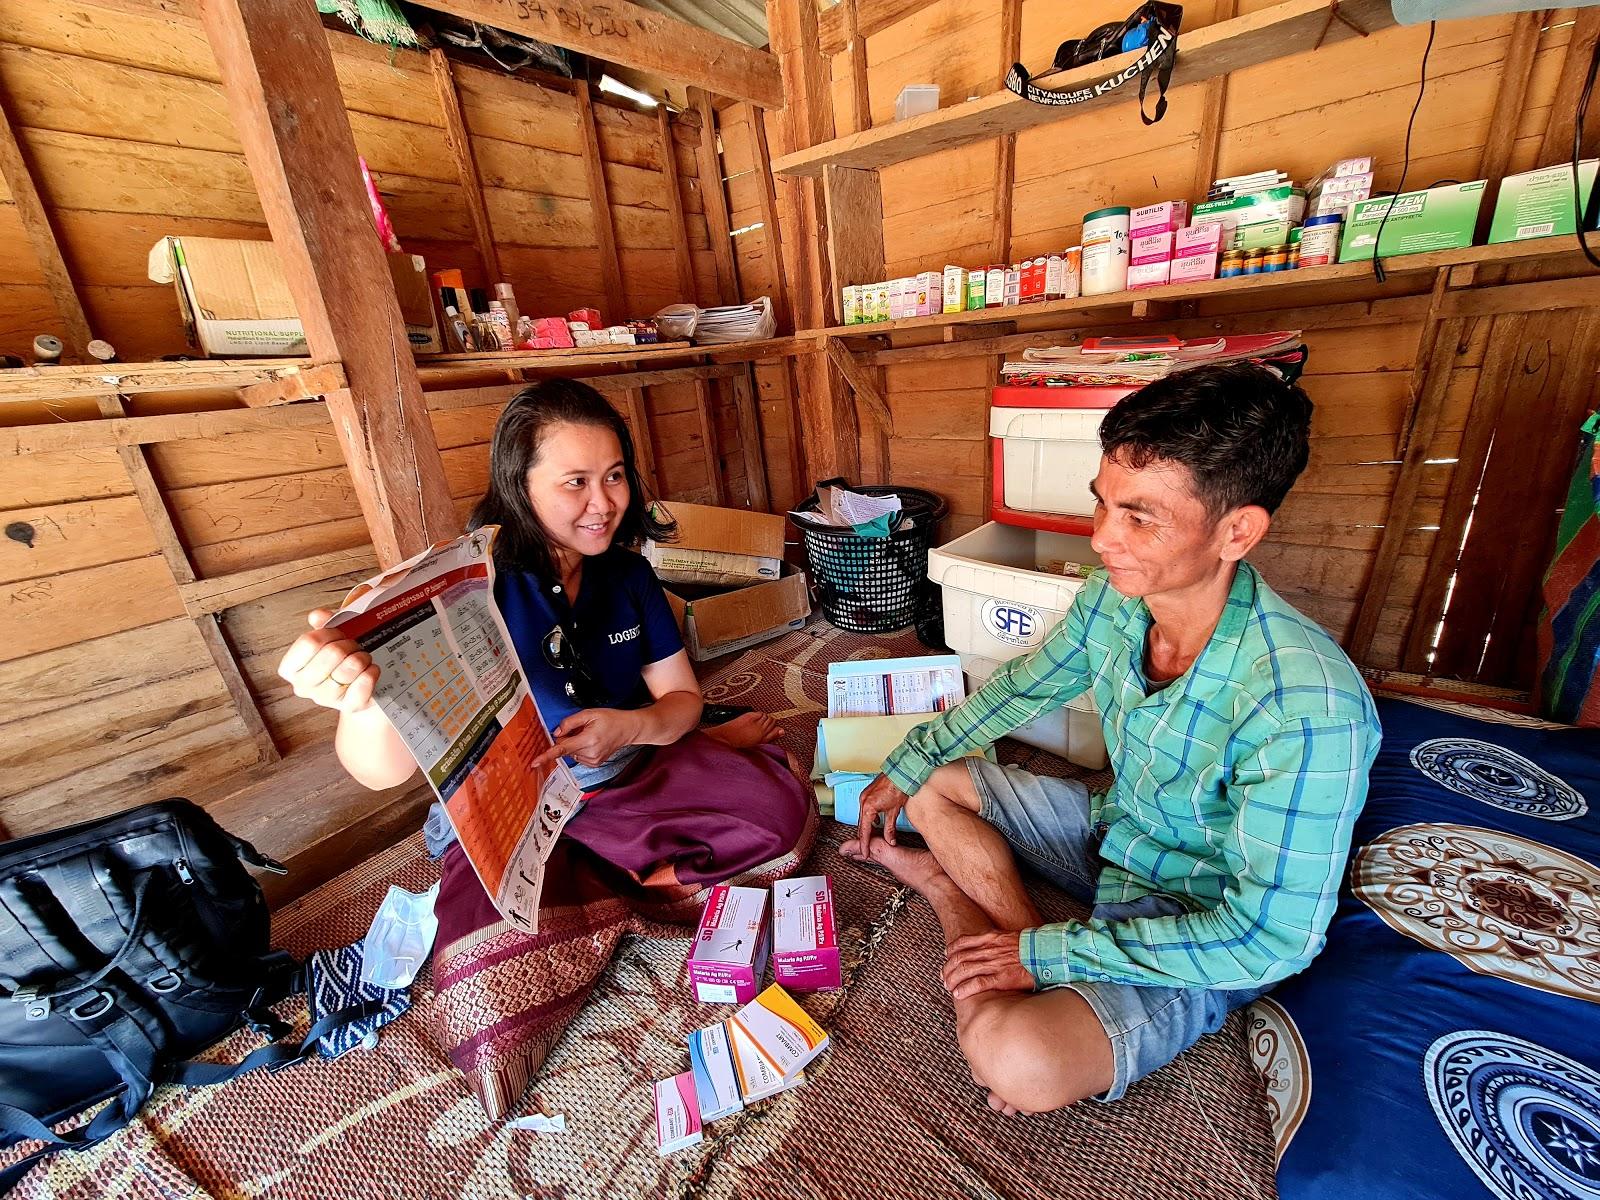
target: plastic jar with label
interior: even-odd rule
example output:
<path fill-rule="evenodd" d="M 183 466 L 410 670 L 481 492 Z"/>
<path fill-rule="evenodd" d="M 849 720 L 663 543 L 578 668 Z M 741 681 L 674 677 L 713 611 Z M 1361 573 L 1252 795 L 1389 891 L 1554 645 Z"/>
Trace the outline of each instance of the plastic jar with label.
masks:
<path fill-rule="evenodd" d="M 1228 250 L 1221 256 L 1218 273 L 1218 278 L 1231 278 L 1243 274 L 1244 252 L 1236 250 Z"/>
<path fill-rule="evenodd" d="M 1259 274 L 1264 271 L 1264 261 L 1265 251 L 1261 249 L 1254 249 L 1245 252 L 1242 274 L 1247 275 Z"/>
<path fill-rule="evenodd" d="M 1308 218 L 1303 226 L 1299 266 L 1304 267 L 1332 265 L 1337 259 L 1343 218 L 1338 214 L 1324 214 Z"/>
<path fill-rule="evenodd" d="M 1129 239 L 1130 209 L 1124 205 L 1092 211 L 1085 216 L 1083 224 L 1081 294 L 1087 296 L 1117 292 L 1126 289 L 1129 260 Z"/>

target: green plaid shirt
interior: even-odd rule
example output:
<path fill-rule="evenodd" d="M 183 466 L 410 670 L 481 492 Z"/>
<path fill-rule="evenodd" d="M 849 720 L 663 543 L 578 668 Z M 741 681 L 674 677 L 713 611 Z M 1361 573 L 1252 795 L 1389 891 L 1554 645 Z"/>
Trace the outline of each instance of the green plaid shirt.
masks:
<path fill-rule="evenodd" d="M 1158 691 L 1150 688 L 1143 671 L 1144 647 L 1153 618 L 1144 602 L 1117 594 L 1101 571 L 1090 576 L 1066 617 L 1035 652 L 1013 660 L 962 705 L 910 734 L 885 763 L 885 774 L 908 795 L 920 788 L 933 770 L 1093 690 L 1116 780 L 1109 792 L 1090 801 L 1090 822 L 1104 830 L 1096 903 L 1116 903 L 1159 892 L 1179 898 L 1190 911 L 1177 916 L 1061 922 L 1023 932 L 1020 958 L 1041 987 L 1094 980 L 1146 986 L 1249 988 L 1283 979 L 1306 966 L 1323 945 L 1381 733 L 1374 706 L 1359 672 L 1328 634 L 1281 599 L 1249 564 L 1240 564 L 1217 629 L 1187 673 Z"/>

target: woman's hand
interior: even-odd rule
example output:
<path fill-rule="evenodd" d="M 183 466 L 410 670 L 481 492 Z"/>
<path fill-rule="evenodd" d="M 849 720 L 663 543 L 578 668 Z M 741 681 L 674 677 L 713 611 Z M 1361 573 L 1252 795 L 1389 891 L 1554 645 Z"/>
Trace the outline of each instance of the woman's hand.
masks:
<path fill-rule="evenodd" d="M 642 724 L 639 714 L 633 711 L 596 708 L 581 710 L 568 716 L 553 730 L 553 745 L 534 760 L 535 768 L 544 765 L 559 757 L 572 756 L 581 765 L 593 767 L 604 763 L 624 747 L 640 743 Z"/>
<path fill-rule="evenodd" d="M 371 704 L 380 669 L 356 643 L 336 630 L 324 628 L 334 613 L 320 608 L 307 614 L 311 630 L 297 638 L 278 665 L 278 674 L 292 685 L 295 695 L 336 711 L 353 714 L 366 710 Z"/>

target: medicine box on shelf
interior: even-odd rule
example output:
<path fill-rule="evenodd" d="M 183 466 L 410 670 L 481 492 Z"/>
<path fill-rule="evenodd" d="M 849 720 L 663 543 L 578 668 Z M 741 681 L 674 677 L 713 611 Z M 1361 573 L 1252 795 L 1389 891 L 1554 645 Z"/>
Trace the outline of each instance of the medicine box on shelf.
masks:
<path fill-rule="evenodd" d="M 1094 510 L 1089 485 L 1098 471 L 1100 456 L 1098 429 L 1107 411 L 1133 389 L 1122 387 L 996 387 L 993 391 L 989 433 L 996 446 L 996 488 L 1006 509 L 1023 512 L 1044 512 L 1090 519 Z"/>
<path fill-rule="evenodd" d="M 949 646 L 961 655 L 963 667 L 975 684 L 1005 662 L 1036 649 L 1065 616 L 1087 573 L 1100 564 L 1087 537 L 1048 532 L 992 522 L 929 552 L 928 578 L 941 586 L 945 634 Z M 1067 709 L 1043 717 L 1011 736 L 1094 770 L 1106 765 L 1105 749 L 1091 698 L 1086 694 Z"/>

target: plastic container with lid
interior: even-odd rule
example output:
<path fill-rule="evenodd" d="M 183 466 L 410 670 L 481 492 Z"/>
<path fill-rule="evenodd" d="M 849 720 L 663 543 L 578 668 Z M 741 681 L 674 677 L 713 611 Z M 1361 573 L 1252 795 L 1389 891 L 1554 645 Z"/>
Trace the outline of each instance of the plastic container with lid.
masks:
<path fill-rule="evenodd" d="M 1307 219 L 1301 233 L 1299 266 L 1304 267 L 1329 265 L 1337 260 L 1343 218 L 1337 214 L 1324 214 Z"/>
<path fill-rule="evenodd" d="M 1083 221 L 1081 295 L 1088 296 L 1126 290 L 1129 261 L 1129 231 L 1131 210 L 1125 206 L 1113 206 L 1087 213 Z"/>
<path fill-rule="evenodd" d="M 1219 265 L 1218 278 L 1231 278 L 1243 274 L 1244 264 L 1244 252 L 1235 250 L 1228 250 L 1222 254 Z"/>
<path fill-rule="evenodd" d="M 909 84 L 903 87 L 896 100 L 895 117 L 897 121 L 937 111 L 940 103 L 940 87 L 936 84 Z"/>

